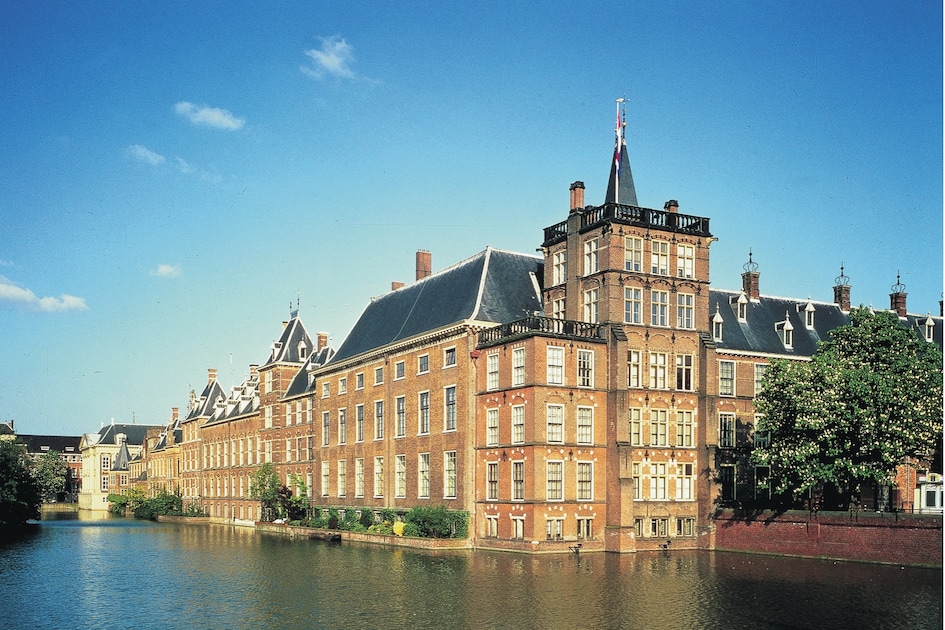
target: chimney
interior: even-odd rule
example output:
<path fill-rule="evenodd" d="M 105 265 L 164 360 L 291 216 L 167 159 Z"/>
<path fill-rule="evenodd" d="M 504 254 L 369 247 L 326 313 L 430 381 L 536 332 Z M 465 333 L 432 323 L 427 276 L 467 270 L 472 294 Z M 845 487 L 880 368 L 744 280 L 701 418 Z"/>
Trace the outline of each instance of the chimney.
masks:
<path fill-rule="evenodd" d="M 570 185 L 570 212 L 582 211 L 584 207 L 584 195 L 585 187 L 583 182 L 580 181 L 576 181 Z"/>
<path fill-rule="evenodd" d="M 431 275 L 432 259 L 431 252 L 424 250 L 418 250 L 416 254 L 416 275 L 415 279 L 418 281 L 423 279 Z"/>
<path fill-rule="evenodd" d="M 900 274 L 897 272 L 897 283 L 891 287 L 892 293 L 890 293 L 890 309 L 896 312 L 899 317 L 906 317 L 907 312 L 906 307 L 906 303 L 907 293 L 905 292 L 906 286 L 900 282 Z"/>
<path fill-rule="evenodd" d="M 177 407 L 172 407 L 172 415 L 171 417 L 172 423 L 176 423 L 179 419 L 179 408 Z"/>
<path fill-rule="evenodd" d="M 395 291 L 403 287 L 405 283 L 398 281 L 392 281 L 391 284 L 391 291 Z"/>
<path fill-rule="evenodd" d="M 208 371 L 208 382 L 211 383 L 216 380 L 217 376 L 217 369 L 215 368 L 209 368 Z"/>
<path fill-rule="evenodd" d="M 851 305 L 850 299 L 851 293 L 850 279 L 845 275 L 843 263 L 841 263 L 840 275 L 835 278 L 835 284 L 833 288 L 834 296 L 834 303 L 838 305 L 843 312 L 849 312 Z"/>
<path fill-rule="evenodd" d="M 679 205 L 677 200 L 668 200 L 664 205 L 664 210 L 671 213 L 677 213 Z"/>
<path fill-rule="evenodd" d="M 250 377 L 254 377 L 258 375 L 258 370 L 259 366 L 256 364 L 252 364 L 249 366 L 250 370 Z"/>
<path fill-rule="evenodd" d="M 760 272 L 757 271 L 758 267 L 757 263 L 753 262 L 752 257 L 752 252 L 750 249 L 748 262 L 743 267 L 744 271 L 742 275 L 742 290 L 750 300 L 760 300 L 760 291 L 759 286 Z"/>
<path fill-rule="evenodd" d="M 318 332 L 316 338 L 317 345 L 316 348 L 316 352 L 319 352 L 328 346 L 328 333 Z"/>

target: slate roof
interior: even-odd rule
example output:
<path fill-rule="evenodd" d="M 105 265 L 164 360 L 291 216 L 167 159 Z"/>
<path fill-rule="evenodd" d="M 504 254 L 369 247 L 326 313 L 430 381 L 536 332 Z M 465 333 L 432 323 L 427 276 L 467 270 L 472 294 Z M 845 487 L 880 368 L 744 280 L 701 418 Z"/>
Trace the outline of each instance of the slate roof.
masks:
<path fill-rule="evenodd" d="M 22 434 L 17 436 L 17 441 L 25 445 L 28 453 L 40 453 L 53 450 L 63 453 L 79 453 L 79 444 L 82 436 L 60 436 L 30 435 Z"/>
<path fill-rule="evenodd" d="M 226 395 L 223 389 L 215 378 L 211 382 L 210 380 L 198 397 L 191 392 L 192 399 L 188 414 L 184 420 L 185 422 L 199 418 L 206 418 L 213 415 L 216 402 L 220 399 L 225 399 Z"/>
<path fill-rule="evenodd" d="M 269 356 L 264 365 L 269 365 L 275 363 L 295 363 L 302 364 L 309 353 L 314 350 L 315 346 L 298 316 L 297 311 L 293 311 L 291 318 L 286 324 L 278 341 L 274 342 Z M 300 353 L 304 348 L 305 357 Z"/>
<path fill-rule="evenodd" d="M 125 434 L 127 442 L 132 444 L 139 445 L 144 442 L 148 429 L 163 428 L 161 425 L 139 425 L 117 424 L 111 424 L 103 427 L 98 431 L 99 439 L 95 444 L 116 444 L 117 434 L 121 433 Z"/>
<path fill-rule="evenodd" d="M 112 463 L 111 469 L 115 471 L 127 471 L 129 461 L 131 460 L 130 453 L 127 446 L 127 442 L 123 442 L 120 446 L 118 451 Z"/>
<path fill-rule="evenodd" d="M 716 347 L 721 352 L 728 350 L 764 354 L 803 357 L 813 356 L 819 341 L 830 341 L 829 331 L 837 327 L 849 324 L 849 313 L 842 311 L 838 305 L 806 299 L 784 298 L 761 295 L 759 300 L 748 300 L 746 306 L 746 317 L 744 323 L 738 320 L 738 301 L 741 291 L 710 289 L 710 331 L 716 312 L 722 318 L 722 340 L 716 340 Z M 925 339 L 924 322 L 929 316 L 909 315 L 900 321 L 914 329 L 921 339 Z M 793 346 L 786 349 L 775 324 L 789 320 L 793 328 Z M 933 317 L 934 326 L 934 340 L 941 348 L 943 323 L 942 317 Z M 814 329 L 807 329 L 805 314 L 809 304 L 814 309 Z"/>
<path fill-rule="evenodd" d="M 284 397 L 290 397 L 302 394 L 308 391 L 312 384 L 312 380 L 310 376 L 311 371 L 329 362 L 336 352 L 330 346 L 326 346 L 321 351 L 311 354 L 302 367 L 294 376 L 285 392 Z"/>
<path fill-rule="evenodd" d="M 371 301 L 329 363 L 336 363 L 384 346 L 463 322 L 503 323 L 516 320 L 543 311 L 540 286 L 543 262 L 540 257 L 490 248 L 408 286 L 390 292 Z"/>
<path fill-rule="evenodd" d="M 225 399 L 218 400 L 214 407 L 213 416 L 208 420 L 207 424 L 222 422 L 258 412 L 260 402 L 259 395 L 259 375 L 255 370 L 238 386 L 233 387 L 229 396 Z"/>
<path fill-rule="evenodd" d="M 620 159 L 620 168 L 619 181 L 617 175 L 617 159 L 612 159 L 610 172 L 604 204 L 617 203 L 624 205 L 637 206 L 638 204 L 626 144 L 621 142 Z"/>

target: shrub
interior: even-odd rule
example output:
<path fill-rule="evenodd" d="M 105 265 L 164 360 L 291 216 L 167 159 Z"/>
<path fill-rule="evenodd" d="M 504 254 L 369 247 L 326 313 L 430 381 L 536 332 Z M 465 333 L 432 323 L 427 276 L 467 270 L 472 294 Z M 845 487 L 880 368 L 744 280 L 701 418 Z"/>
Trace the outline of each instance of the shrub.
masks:
<path fill-rule="evenodd" d="M 409 524 L 416 526 L 419 536 L 433 538 L 466 538 L 468 528 L 468 516 L 466 512 L 452 511 L 441 505 L 435 507 L 417 506 L 406 513 L 404 520 Z M 404 534 L 408 536 L 406 528 Z"/>
<path fill-rule="evenodd" d="M 366 528 L 370 528 L 374 524 L 375 516 L 373 510 L 366 507 L 361 508 L 361 513 L 359 521 L 362 526 Z"/>

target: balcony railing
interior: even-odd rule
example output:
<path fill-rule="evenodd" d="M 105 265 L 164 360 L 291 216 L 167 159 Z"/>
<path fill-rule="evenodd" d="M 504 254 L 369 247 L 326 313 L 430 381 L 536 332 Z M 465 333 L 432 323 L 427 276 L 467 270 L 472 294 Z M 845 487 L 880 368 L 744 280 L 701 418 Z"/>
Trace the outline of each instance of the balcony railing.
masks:
<path fill-rule="evenodd" d="M 701 236 L 711 236 L 708 218 L 634 206 L 615 204 L 608 204 L 600 206 L 585 208 L 581 213 L 581 230 L 588 229 L 608 221 L 685 233 Z M 545 228 L 543 245 L 547 246 L 567 238 L 567 220 L 549 227 Z"/>
<path fill-rule="evenodd" d="M 601 340 L 601 325 L 569 320 L 533 316 L 481 330 L 478 335 L 478 346 L 491 345 L 509 339 L 538 334 L 550 335 L 559 337 L 594 340 Z"/>

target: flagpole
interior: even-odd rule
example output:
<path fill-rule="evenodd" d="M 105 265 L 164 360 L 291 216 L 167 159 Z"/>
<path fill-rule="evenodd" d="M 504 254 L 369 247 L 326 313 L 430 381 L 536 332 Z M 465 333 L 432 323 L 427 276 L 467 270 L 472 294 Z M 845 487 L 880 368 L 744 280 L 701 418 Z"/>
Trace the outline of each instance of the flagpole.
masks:
<path fill-rule="evenodd" d="M 622 131 L 620 106 L 626 99 L 623 97 L 616 99 L 616 116 L 615 139 L 615 155 L 614 155 L 615 179 L 614 202 L 619 205 L 619 195 L 620 185 L 619 181 L 620 175 L 620 163 L 622 144 L 621 129 Z"/>

